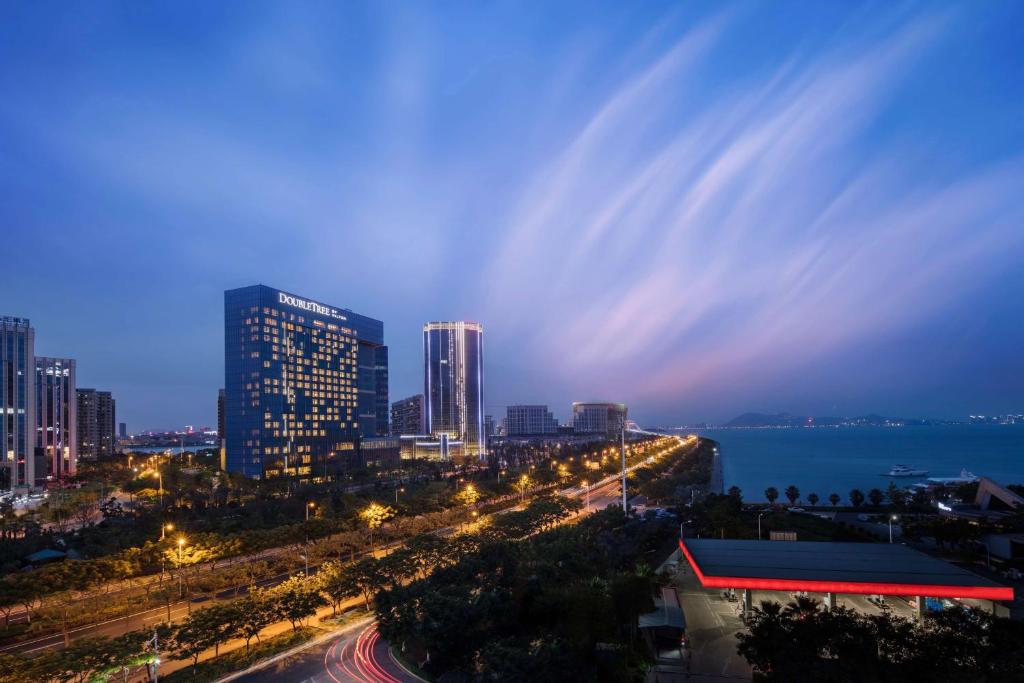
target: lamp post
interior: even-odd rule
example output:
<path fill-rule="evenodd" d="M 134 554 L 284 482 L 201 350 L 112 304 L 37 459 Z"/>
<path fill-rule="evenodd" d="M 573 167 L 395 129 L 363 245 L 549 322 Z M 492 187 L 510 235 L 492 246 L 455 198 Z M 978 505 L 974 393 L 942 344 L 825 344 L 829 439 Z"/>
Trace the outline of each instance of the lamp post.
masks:
<path fill-rule="evenodd" d="M 179 584 L 179 599 L 183 596 L 181 568 L 182 562 L 182 552 L 185 541 L 184 537 L 179 537 L 177 541 L 178 550 L 177 551 L 177 557 L 178 559 L 177 564 Z"/>
<path fill-rule="evenodd" d="M 313 501 L 309 501 L 305 507 L 305 521 L 308 522 L 309 518 L 310 510 L 316 507 L 316 503 Z"/>
<path fill-rule="evenodd" d="M 762 512 L 758 514 L 758 540 L 762 540 L 761 522 L 761 518 L 766 513 Z"/>
<path fill-rule="evenodd" d="M 585 489 L 586 501 L 585 508 L 585 512 L 589 513 L 590 499 L 590 487 L 588 481 L 583 481 L 582 485 Z"/>
<path fill-rule="evenodd" d="M 889 526 L 889 543 L 892 544 L 893 542 L 893 537 L 892 522 L 898 519 L 896 515 L 890 515 L 888 520 Z"/>
<path fill-rule="evenodd" d="M 395 502 L 396 506 L 398 503 L 399 492 L 405 492 L 405 488 L 403 487 L 396 487 L 395 490 Z"/>

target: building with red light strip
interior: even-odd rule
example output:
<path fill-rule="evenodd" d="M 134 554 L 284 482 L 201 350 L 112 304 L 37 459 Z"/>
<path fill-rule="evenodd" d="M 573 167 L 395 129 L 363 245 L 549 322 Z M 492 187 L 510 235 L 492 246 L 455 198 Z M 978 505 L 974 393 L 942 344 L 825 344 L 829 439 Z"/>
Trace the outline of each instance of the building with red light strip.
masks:
<path fill-rule="evenodd" d="M 922 597 L 1000 601 L 1013 601 L 1014 588 L 1003 586 L 944 561 L 899 544 L 823 542 L 680 539 L 680 548 L 703 587 L 744 590 L 745 604 L 750 605 L 750 590 L 825 593 L 828 606 L 835 606 L 835 594 L 893 595 L 918 597 L 918 606 L 923 604 Z"/>

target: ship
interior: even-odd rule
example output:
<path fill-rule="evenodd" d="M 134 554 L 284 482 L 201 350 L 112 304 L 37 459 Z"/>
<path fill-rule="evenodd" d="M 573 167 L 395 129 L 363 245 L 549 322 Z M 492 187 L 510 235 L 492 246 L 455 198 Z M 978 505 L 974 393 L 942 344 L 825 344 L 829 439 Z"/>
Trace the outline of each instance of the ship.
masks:
<path fill-rule="evenodd" d="M 979 477 L 966 469 L 962 469 L 959 477 L 928 477 L 927 482 L 934 485 L 953 486 L 974 483 L 979 481 Z"/>

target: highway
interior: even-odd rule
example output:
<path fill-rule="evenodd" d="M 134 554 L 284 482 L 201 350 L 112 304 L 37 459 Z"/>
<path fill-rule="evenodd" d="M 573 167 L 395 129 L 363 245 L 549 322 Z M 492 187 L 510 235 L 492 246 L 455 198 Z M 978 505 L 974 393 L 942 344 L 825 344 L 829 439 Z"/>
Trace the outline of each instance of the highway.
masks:
<path fill-rule="evenodd" d="M 395 657 L 387 643 L 381 639 L 374 623 L 360 625 L 356 628 L 297 652 L 291 652 L 273 659 L 258 668 L 242 673 L 221 682 L 234 681 L 241 683 L 277 683 L 281 681 L 290 681 L 315 683 L 416 683 L 423 680 L 404 668 Z"/>

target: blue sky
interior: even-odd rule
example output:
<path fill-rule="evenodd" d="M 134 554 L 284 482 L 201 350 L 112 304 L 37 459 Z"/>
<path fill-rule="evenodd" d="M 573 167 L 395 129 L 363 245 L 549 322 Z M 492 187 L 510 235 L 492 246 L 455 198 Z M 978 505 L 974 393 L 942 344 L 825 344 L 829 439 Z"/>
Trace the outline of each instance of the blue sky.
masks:
<path fill-rule="evenodd" d="M 382 319 L 391 352 L 393 399 L 421 391 L 421 324 L 434 319 L 476 319 L 486 326 L 487 404 L 496 415 L 510 402 L 546 402 L 565 418 L 570 400 L 625 399 L 642 423 L 661 424 L 726 419 L 746 410 L 948 416 L 1024 410 L 1024 8 L 1020 3 L 597 3 L 32 3 L 0 7 L 0 313 L 30 317 L 37 330 L 37 353 L 77 357 L 80 385 L 112 389 L 130 429 L 211 423 L 223 374 L 222 290 L 262 282 Z"/>

